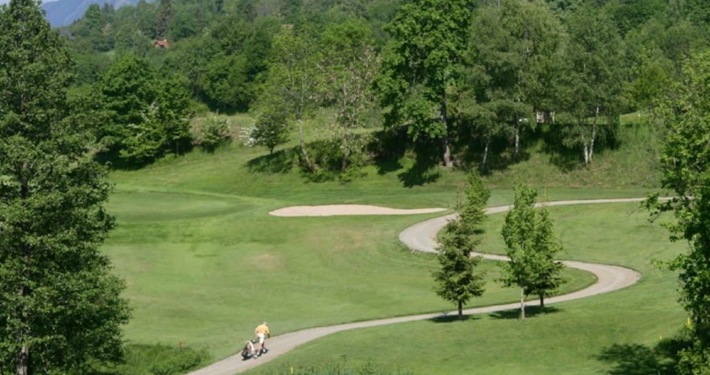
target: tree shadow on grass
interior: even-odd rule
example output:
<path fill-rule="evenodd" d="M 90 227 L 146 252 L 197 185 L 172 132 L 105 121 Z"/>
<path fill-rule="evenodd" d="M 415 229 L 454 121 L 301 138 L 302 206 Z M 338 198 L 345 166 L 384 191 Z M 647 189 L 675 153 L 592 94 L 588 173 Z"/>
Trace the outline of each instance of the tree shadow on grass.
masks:
<path fill-rule="evenodd" d="M 440 164 L 441 160 L 442 148 L 438 141 L 432 140 L 421 140 L 414 145 L 415 159 L 414 165 L 408 169 L 398 174 L 398 177 L 405 187 L 413 187 L 435 182 L 441 177 L 441 173 L 436 170 L 436 166 Z"/>
<path fill-rule="evenodd" d="M 434 323 L 451 323 L 471 321 L 482 319 L 479 316 L 471 314 L 467 315 L 463 315 L 462 319 L 460 321 L 457 314 L 444 314 L 446 315 L 441 315 L 428 320 Z"/>
<path fill-rule="evenodd" d="M 680 351 L 690 346 L 690 342 L 682 337 L 661 340 L 654 348 L 639 344 L 615 344 L 603 350 L 600 354 L 595 356 L 595 359 L 613 365 L 606 373 L 613 375 L 676 375 Z"/>
<path fill-rule="evenodd" d="M 562 310 L 554 306 L 548 306 L 543 309 L 540 308 L 540 306 L 526 306 L 525 311 L 525 315 L 526 319 L 535 317 L 539 315 L 554 314 L 561 312 Z M 489 315 L 495 319 L 519 319 L 520 315 L 520 309 L 512 309 L 510 310 L 506 310 L 494 312 Z"/>
<path fill-rule="evenodd" d="M 293 168 L 295 161 L 294 153 L 293 149 L 285 149 L 274 153 L 257 157 L 248 161 L 246 164 L 250 172 L 273 174 L 282 173 L 280 174 L 288 173 Z"/>

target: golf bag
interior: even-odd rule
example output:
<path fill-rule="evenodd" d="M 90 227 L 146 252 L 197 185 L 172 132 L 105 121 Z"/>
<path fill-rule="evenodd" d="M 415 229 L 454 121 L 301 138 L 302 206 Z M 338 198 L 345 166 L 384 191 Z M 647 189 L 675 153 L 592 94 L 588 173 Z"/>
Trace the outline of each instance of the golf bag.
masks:
<path fill-rule="evenodd" d="M 261 354 L 262 355 L 269 351 L 264 347 L 259 354 L 257 353 L 258 349 L 258 341 L 254 340 L 250 340 L 246 342 L 246 343 L 244 348 L 241 353 L 243 360 L 254 359 L 258 358 Z"/>

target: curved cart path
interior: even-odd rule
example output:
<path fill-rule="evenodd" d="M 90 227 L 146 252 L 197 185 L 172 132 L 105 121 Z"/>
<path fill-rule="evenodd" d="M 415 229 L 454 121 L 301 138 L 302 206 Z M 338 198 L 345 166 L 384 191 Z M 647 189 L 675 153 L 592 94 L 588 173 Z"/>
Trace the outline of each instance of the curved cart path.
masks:
<path fill-rule="evenodd" d="M 190 373 L 187 375 L 231 375 L 243 372 L 273 359 L 303 344 L 330 334 L 353 329 L 430 319 L 456 313 L 456 310 L 446 313 L 433 313 L 367 321 L 306 329 L 277 336 L 268 340 L 269 353 L 259 359 L 243 361 L 239 353 L 199 370 Z M 587 288 L 571 293 L 550 298 L 545 301 L 549 304 L 583 298 L 624 288 L 637 282 L 641 275 L 636 271 L 622 267 L 573 261 L 563 261 L 566 266 L 594 273 L 598 281 Z M 456 217 L 456 213 L 418 223 L 404 230 L 399 237 L 401 241 L 413 250 L 425 252 L 435 252 L 437 232 L 450 220 Z M 576 200 L 548 202 L 547 206 L 586 204 L 639 202 L 646 198 Z M 519 302 L 514 303 L 469 309 L 463 310 L 466 315 L 488 313 L 519 308 Z M 507 212 L 512 206 L 501 206 L 486 209 L 487 214 Z M 506 257 L 498 255 L 478 254 L 487 259 L 506 261 Z M 528 301 L 527 306 L 537 305 L 538 301 Z"/>

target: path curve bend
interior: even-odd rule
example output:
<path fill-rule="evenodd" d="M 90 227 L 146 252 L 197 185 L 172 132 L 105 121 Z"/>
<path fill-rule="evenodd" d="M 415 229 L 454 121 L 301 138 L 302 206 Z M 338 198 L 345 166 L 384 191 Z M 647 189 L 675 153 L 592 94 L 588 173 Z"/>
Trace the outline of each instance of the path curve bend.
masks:
<path fill-rule="evenodd" d="M 189 375 L 231 375 L 243 372 L 274 359 L 308 342 L 335 333 L 354 329 L 431 319 L 451 314 L 457 314 L 456 310 L 445 313 L 435 313 L 414 315 L 313 328 L 292 332 L 271 338 L 268 343 L 269 353 L 259 359 L 243 361 L 239 353 L 188 374 Z M 624 267 L 573 261 L 563 261 L 566 266 L 593 273 L 598 279 L 594 284 L 584 289 L 564 295 L 548 298 L 545 303 L 550 304 L 588 297 L 621 289 L 636 283 L 640 277 L 640 273 Z M 424 221 L 411 226 L 400 233 L 399 238 L 402 242 L 414 251 L 434 253 L 437 245 L 436 236 L 449 220 L 456 218 L 456 213 Z M 584 204 L 617 203 L 640 202 L 646 198 L 628 198 L 622 199 L 575 200 L 547 202 L 546 206 L 554 206 Z M 463 312 L 468 315 L 488 313 L 519 308 L 519 302 L 507 304 L 467 309 Z M 487 214 L 507 212 L 513 206 L 500 206 L 486 209 Z M 486 259 L 508 261 L 507 257 L 489 254 L 475 254 Z M 538 305 L 538 301 L 527 301 L 528 306 Z"/>

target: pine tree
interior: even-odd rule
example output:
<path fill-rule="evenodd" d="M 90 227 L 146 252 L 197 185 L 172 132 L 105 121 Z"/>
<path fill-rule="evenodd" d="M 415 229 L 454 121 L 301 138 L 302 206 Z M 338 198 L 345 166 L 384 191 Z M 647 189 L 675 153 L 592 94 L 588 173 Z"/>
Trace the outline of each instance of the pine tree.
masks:
<path fill-rule="evenodd" d="M 445 232 L 437 252 L 437 259 L 442 267 L 433 274 L 437 283 L 436 292 L 440 297 L 457 305 L 459 321 L 463 318 L 463 307 L 472 297 L 480 297 L 485 291 L 484 273 L 475 271 L 480 262 L 480 258 L 471 256 L 475 243 L 470 237 L 459 219 L 449 222 L 445 228 Z"/>
<path fill-rule="evenodd" d="M 461 210 L 460 217 L 447 223 L 437 254 L 437 259 L 442 267 L 433 274 L 437 283 L 436 292 L 440 297 L 457 305 L 459 320 L 463 317 L 462 311 L 464 306 L 472 297 L 480 297 L 484 292 L 484 273 L 476 270 L 480 262 L 480 257 L 472 257 L 472 253 L 481 240 L 472 237 L 480 231 L 480 225 L 486 217 L 484 209 L 490 196 L 490 192 L 485 186 L 480 176 L 475 170 L 469 173 L 469 185 L 466 189 L 466 199 Z"/>
<path fill-rule="evenodd" d="M 118 361 L 122 353 L 121 326 L 128 321 L 128 303 L 119 296 L 125 284 L 110 273 L 110 261 L 97 250 L 113 225 L 113 219 L 103 208 L 111 187 L 105 180 L 106 170 L 86 156 L 88 133 L 82 124 L 68 121 L 66 90 L 71 81 L 72 62 L 66 44 L 44 19 L 38 2 L 31 0 L 12 0 L 9 5 L 0 8 L 0 307 L 0 368 L 3 374 L 25 375 L 49 371 L 53 373 L 80 372 L 86 370 L 90 363 Z"/>

